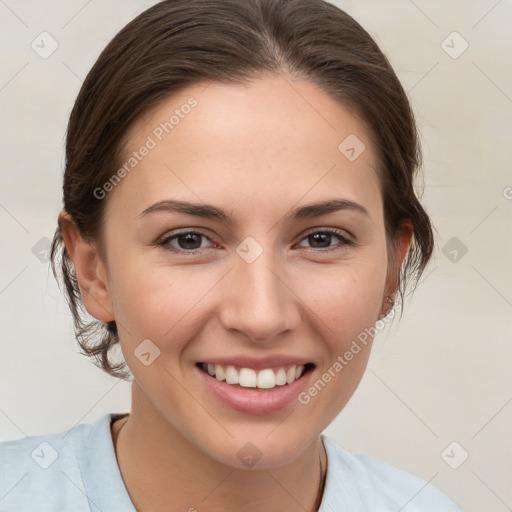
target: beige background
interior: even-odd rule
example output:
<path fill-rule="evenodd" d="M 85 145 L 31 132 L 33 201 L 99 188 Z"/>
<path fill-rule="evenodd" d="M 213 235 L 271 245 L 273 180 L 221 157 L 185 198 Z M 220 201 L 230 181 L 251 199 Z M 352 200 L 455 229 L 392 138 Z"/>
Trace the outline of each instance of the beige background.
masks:
<path fill-rule="evenodd" d="M 512 258 L 512 77 L 511 0 L 335 1 L 371 32 L 389 57 L 410 96 L 421 131 L 425 159 L 424 202 L 438 231 L 436 253 L 402 319 L 378 336 L 367 373 L 353 399 L 325 433 L 349 450 L 378 457 L 416 474 L 440 487 L 468 512 L 512 510 L 512 378 L 512 277 L 509 269 Z M 61 178 L 64 158 L 63 147 L 67 118 L 84 77 L 104 46 L 123 25 L 154 2 L 147 0 L 73 0 L 55 3 L 27 0 L 0 0 L 0 35 L 2 62 L 0 70 L 0 226 L 2 238 L 0 257 L 0 315 L 3 331 L 0 362 L 0 440 L 60 431 L 82 422 L 94 422 L 105 413 L 129 411 L 129 384 L 110 378 L 77 353 L 69 311 L 48 267 L 31 250 L 45 248 L 44 237 L 52 238 L 61 201 Z M 30 46 L 42 31 L 49 31 L 60 47 L 44 60 Z M 465 450 L 470 456 L 457 470 L 450 467 L 460 461 Z"/>

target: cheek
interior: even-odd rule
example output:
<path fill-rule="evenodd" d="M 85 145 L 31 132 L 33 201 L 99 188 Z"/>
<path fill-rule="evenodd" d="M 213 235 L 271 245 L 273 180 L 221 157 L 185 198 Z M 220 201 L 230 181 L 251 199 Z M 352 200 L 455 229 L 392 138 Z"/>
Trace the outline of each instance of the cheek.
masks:
<path fill-rule="evenodd" d="M 309 318 L 315 319 L 315 334 L 324 348 L 317 377 L 299 398 L 299 402 L 307 407 L 311 418 L 321 417 L 325 427 L 333 420 L 348 402 L 360 383 L 369 359 L 374 333 L 374 326 L 381 308 L 382 295 L 385 284 L 386 267 L 381 260 L 376 259 L 371 262 L 350 265 L 343 269 L 339 268 L 331 275 L 317 276 L 314 286 L 303 286 L 302 291 L 305 304 L 311 304 Z"/>
<path fill-rule="evenodd" d="M 226 285 L 221 278 L 225 271 L 208 265 L 200 266 L 193 265 L 176 267 L 162 263 L 146 262 L 139 255 L 118 254 L 117 264 L 112 276 L 111 294 L 120 334 L 132 346 L 147 338 L 153 340 L 165 351 L 180 351 L 187 342 L 193 329 L 208 321 L 208 316 L 216 306 L 209 301 L 209 294 L 216 288 L 214 295 L 222 302 L 222 287 Z M 296 307 L 304 310 L 306 327 L 321 331 L 320 336 L 328 342 L 330 347 L 340 352 L 364 329 L 374 324 L 380 311 L 386 272 L 386 252 L 374 247 L 355 252 L 339 264 L 315 264 L 311 262 L 288 273 L 285 281 L 289 283 L 293 291 L 288 300 L 296 301 Z"/>
<path fill-rule="evenodd" d="M 125 344 L 133 346 L 147 338 L 153 340 L 161 350 L 170 351 L 180 350 L 187 340 L 191 325 L 197 325 L 198 317 L 204 309 L 208 293 L 220 279 L 214 271 L 201 272 L 190 267 L 173 268 L 169 266 L 148 264 L 134 258 L 133 262 L 126 261 L 113 278 L 115 285 L 111 291 L 116 319 L 121 325 L 120 332 Z"/>
<path fill-rule="evenodd" d="M 316 271 L 310 274 L 309 278 L 304 274 L 296 280 L 300 285 L 297 295 L 304 297 L 304 301 L 316 316 L 323 321 L 326 339 L 331 339 L 339 350 L 362 331 L 376 322 L 382 305 L 382 298 L 385 286 L 386 276 L 386 258 L 385 254 L 378 257 L 359 258 L 359 262 L 353 262 L 333 268 L 327 272 Z"/>

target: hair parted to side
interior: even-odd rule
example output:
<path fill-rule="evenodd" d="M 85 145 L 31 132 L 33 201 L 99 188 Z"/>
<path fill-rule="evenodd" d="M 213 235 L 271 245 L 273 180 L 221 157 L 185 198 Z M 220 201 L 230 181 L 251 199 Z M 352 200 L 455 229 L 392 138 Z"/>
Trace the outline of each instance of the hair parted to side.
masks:
<path fill-rule="evenodd" d="M 128 131 L 143 113 L 189 85 L 213 80 L 234 84 L 247 84 L 261 76 L 283 73 L 313 82 L 360 117 L 369 128 L 379 161 L 379 174 L 383 196 L 385 225 L 389 248 L 407 218 L 411 223 L 415 234 L 397 279 L 401 306 L 409 277 L 416 283 L 431 258 L 434 242 L 431 223 L 414 190 L 414 180 L 421 164 L 421 149 L 414 118 L 407 96 L 389 62 L 367 31 L 351 17 L 333 4 L 322 0 L 164 0 L 144 11 L 119 31 L 101 53 L 83 83 L 69 118 L 66 142 L 66 158 L 63 187 L 63 207 L 70 215 L 83 238 L 96 244 L 101 256 L 105 255 L 102 231 L 106 201 L 96 197 L 94 191 L 108 181 L 120 167 Z M 110 351 L 119 341 L 115 320 L 107 323 L 92 319 L 84 308 L 74 267 L 66 251 L 59 224 L 51 246 L 51 265 L 55 277 L 59 266 L 74 322 L 76 336 L 82 352 L 93 359 L 94 364 L 109 374 L 128 381 L 131 375 L 124 361 L 114 364 L 109 359 Z"/>

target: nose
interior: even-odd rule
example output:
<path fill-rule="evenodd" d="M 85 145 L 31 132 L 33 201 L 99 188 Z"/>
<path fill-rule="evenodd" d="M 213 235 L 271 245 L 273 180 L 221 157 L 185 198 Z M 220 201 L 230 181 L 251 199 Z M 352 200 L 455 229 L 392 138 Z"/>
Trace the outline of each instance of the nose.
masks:
<path fill-rule="evenodd" d="M 300 301 L 294 293 L 289 272 L 285 271 L 283 264 L 278 263 L 270 250 L 264 250 L 256 260 L 251 263 L 246 262 L 241 258 L 235 262 L 235 267 L 229 274 L 224 286 L 224 291 L 220 307 L 220 321 L 224 328 L 229 331 L 243 334 L 255 342 L 271 342 L 281 335 L 296 328 L 301 321 L 300 312 Z"/>

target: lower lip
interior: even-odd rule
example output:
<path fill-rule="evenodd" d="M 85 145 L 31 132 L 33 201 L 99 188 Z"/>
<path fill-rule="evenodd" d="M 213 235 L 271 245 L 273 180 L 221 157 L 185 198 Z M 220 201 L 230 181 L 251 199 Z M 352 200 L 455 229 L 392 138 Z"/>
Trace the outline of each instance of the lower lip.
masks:
<path fill-rule="evenodd" d="M 307 385 L 312 371 L 310 370 L 304 374 L 297 380 L 290 384 L 280 386 L 267 390 L 260 391 L 235 387 L 207 374 L 196 366 L 195 369 L 210 392 L 218 398 L 223 403 L 235 410 L 243 413 L 260 414 L 268 414 L 282 409 L 293 402 Z"/>

